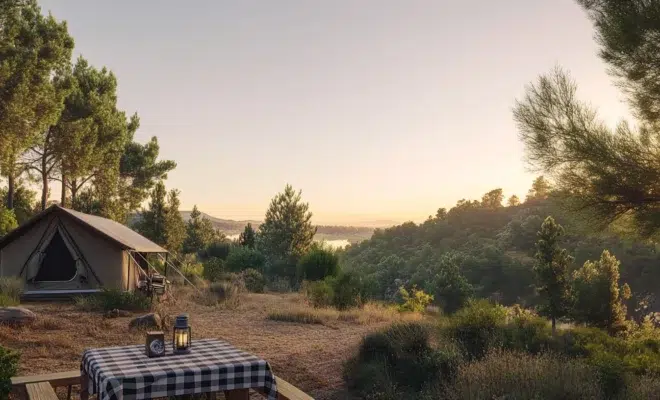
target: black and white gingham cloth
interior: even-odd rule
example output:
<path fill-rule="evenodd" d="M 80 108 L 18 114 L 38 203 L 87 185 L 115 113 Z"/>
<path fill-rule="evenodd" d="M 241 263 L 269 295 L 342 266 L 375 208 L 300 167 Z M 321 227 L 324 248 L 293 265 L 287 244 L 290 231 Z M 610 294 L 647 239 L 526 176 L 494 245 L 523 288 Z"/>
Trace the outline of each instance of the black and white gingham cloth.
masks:
<path fill-rule="evenodd" d="M 261 388 L 268 396 L 268 400 L 276 400 L 277 396 L 276 382 L 269 365 L 266 361 L 236 348 L 226 342 L 213 339 L 193 340 L 190 354 L 173 355 L 170 343 L 164 356 L 149 358 L 145 353 L 145 345 L 93 349 L 84 351 L 80 370 L 89 377 L 89 392 L 98 394 L 99 400 L 136 400 L 250 388 Z"/>

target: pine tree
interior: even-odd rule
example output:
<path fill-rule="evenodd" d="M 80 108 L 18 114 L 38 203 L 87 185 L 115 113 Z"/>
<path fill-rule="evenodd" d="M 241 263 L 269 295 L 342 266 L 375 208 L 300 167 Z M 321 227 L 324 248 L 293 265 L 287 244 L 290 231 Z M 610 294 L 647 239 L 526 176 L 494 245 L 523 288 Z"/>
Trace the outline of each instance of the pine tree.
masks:
<path fill-rule="evenodd" d="M 180 205 L 179 194 L 179 190 L 172 190 L 168 193 L 167 200 L 167 206 L 165 216 L 165 234 L 166 238 L 165 247 L 169 252 L 177 253 L 181 251 L 186 235 L 186 226 L 179 210 Z"/>
<path fill-rule="evenodd" d="M 569 310 L 570 300 L 570 284 L 568 272 L 568 267 L 572 260 L 566 249 L 559 249 L 559 239 L 564 233 L 563 229 L 552 217 L 548 216 L 543 223 L 538 234 L 535 271 L 537 275 L 539 284 L 538 289 L 543 301 L 540 311 L 551 319 L 553 335 L 556 331 L 556 320 L 565 316 Z"/>
<path fill-rule="evenodd" d="M 187 254 L 200 252 L 210 245 L 218 236 L 218 234 L 213 226 L 212 222 L 207 218 L 202 216 L 202 215 L 195 204 L 186 225 L 186 237 L 183 243 L 183 252 Z"/>
<path fill-rule="evenodd" d="M 298 259 L 311 247 L 316 230 L 311 221 L 312 216 L 308 203 L 302 203 L 301 192 L 296 192 L 291 185 L 286 185 L 284 192 L 278 194 L 272 199 L 264 220 L 259 229 L 259 244 L 270 263 L 288 263 L 295 266 Z"/>
<path fill-rule="evenodd" d="M 627 308 L 623 302 L 631 297 L 630 289 L 627 284 L 620 286 L 619 261 L 605 249 L 598 261 L 588 261 L 573 274 L 574 301 L 572 313 L 576 321 L 607 330 L 611 333 L 616 333 L 624 329 L 627 313 Z"/>
<path fill-rule="evenodd" d="M 518 196 L 514 194 L 515 195 L 510 196 L 507 202 L 507 206 L 510 207 L 514 207 L 520 205 L 520 201 Z"/>
<path fill-rule="evenodd" d="M 164 183 L 160 181 L 151 192 L 151 199 L 147 208 L 140 213 L 140 218 L 136 228 L 139 233 L 156 243 L 162 246 L 167 244 L 166 226 L 167 212 L 166 198 L 167 194 Z"/>
<path fill-rule="evenodd" d="M 240 245 L 246 247 L 251 248 L 255 248 L 256 233 L 251 224 L 252 223 L 248 223 L 245 227 L 243 232 L 239 236 L 238 241 Z"/>

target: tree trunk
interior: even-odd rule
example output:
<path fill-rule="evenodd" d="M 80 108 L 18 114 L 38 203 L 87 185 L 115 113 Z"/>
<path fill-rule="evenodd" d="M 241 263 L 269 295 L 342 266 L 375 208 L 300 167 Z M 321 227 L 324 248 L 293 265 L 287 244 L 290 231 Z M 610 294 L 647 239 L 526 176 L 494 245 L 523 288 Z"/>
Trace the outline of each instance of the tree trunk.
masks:
<path fill-rule="evenodd" d="M 77 180 L 72 178 L 71 183 L 71 208 L 74 209 L 76 208 L 75 202 L 76 203 L 77 192 L 79 188 L 78 189 Z"/>
<path fill-rule="evenodd" d="M 553 338 L 556 334 L 556 321 L 555 317 L 553 317 L 551 318 L 552 328 L 552 332 Z"/>
<path fill-rule="evenodd" d="M 48 174 L 48 168 L 47 161 L 46 152 L 45 150 L 42 159 L 42 184 L 41 207 L 42 211 L 46 209 L 47 204 L 49 187 Z"/>
<path fill-rule="evenodd" d="M 61 180 L 62 186 L 61 197 L 61 201 L 60 205 L 63 207 L 66 207 L 66 176 L 64 172 L 63 171 Z"/>
<path fill-rule="evenodd" d="M 13 172 L 8 175 L 8 184 L 6 207 L 10 210 L 14 208 L 13 202 L 14 203 L 15 184 L 15 180 Z"/>

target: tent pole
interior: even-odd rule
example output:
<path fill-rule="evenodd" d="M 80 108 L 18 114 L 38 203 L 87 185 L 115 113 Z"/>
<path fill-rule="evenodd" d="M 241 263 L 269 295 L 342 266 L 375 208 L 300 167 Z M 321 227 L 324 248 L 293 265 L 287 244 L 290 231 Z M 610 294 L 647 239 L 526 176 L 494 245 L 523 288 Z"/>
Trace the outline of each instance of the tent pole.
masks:
<path fill-rule="evenodd" d="M 169 253 L 165 253 L 165 261 L 164 274 L 167 279 L 168 273 L 168 257 Z"/>

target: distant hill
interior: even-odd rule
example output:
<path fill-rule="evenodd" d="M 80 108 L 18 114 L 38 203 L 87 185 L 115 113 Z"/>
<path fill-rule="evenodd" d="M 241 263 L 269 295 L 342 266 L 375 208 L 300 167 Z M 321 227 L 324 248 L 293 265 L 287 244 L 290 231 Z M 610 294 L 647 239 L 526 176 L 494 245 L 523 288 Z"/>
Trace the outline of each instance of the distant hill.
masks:
<path fill-rule="evenodd" d="M 315 239 L 320 240 L 347 240 L 348 242 L 355 243 L 370 238 L 376 228 L 368 227 L 338 226 L 318 226 L 317 233 Z M 205 213 L 201 211 L 202 216 L 207 218 L 211 221 L 215 228 L 229 236 L 240 234 L 248 223 L 251 223 L 255 230 L 258 228 L 262 221 L 252 220 L 234 220 L 218 218 Z M 186 221 L 190 218 L 191 211 L 181 211 L 182 218 Z M 133 214 L 129 220 L 129 225 L 133 225 L 137 220 L 139 214 Z"/>

